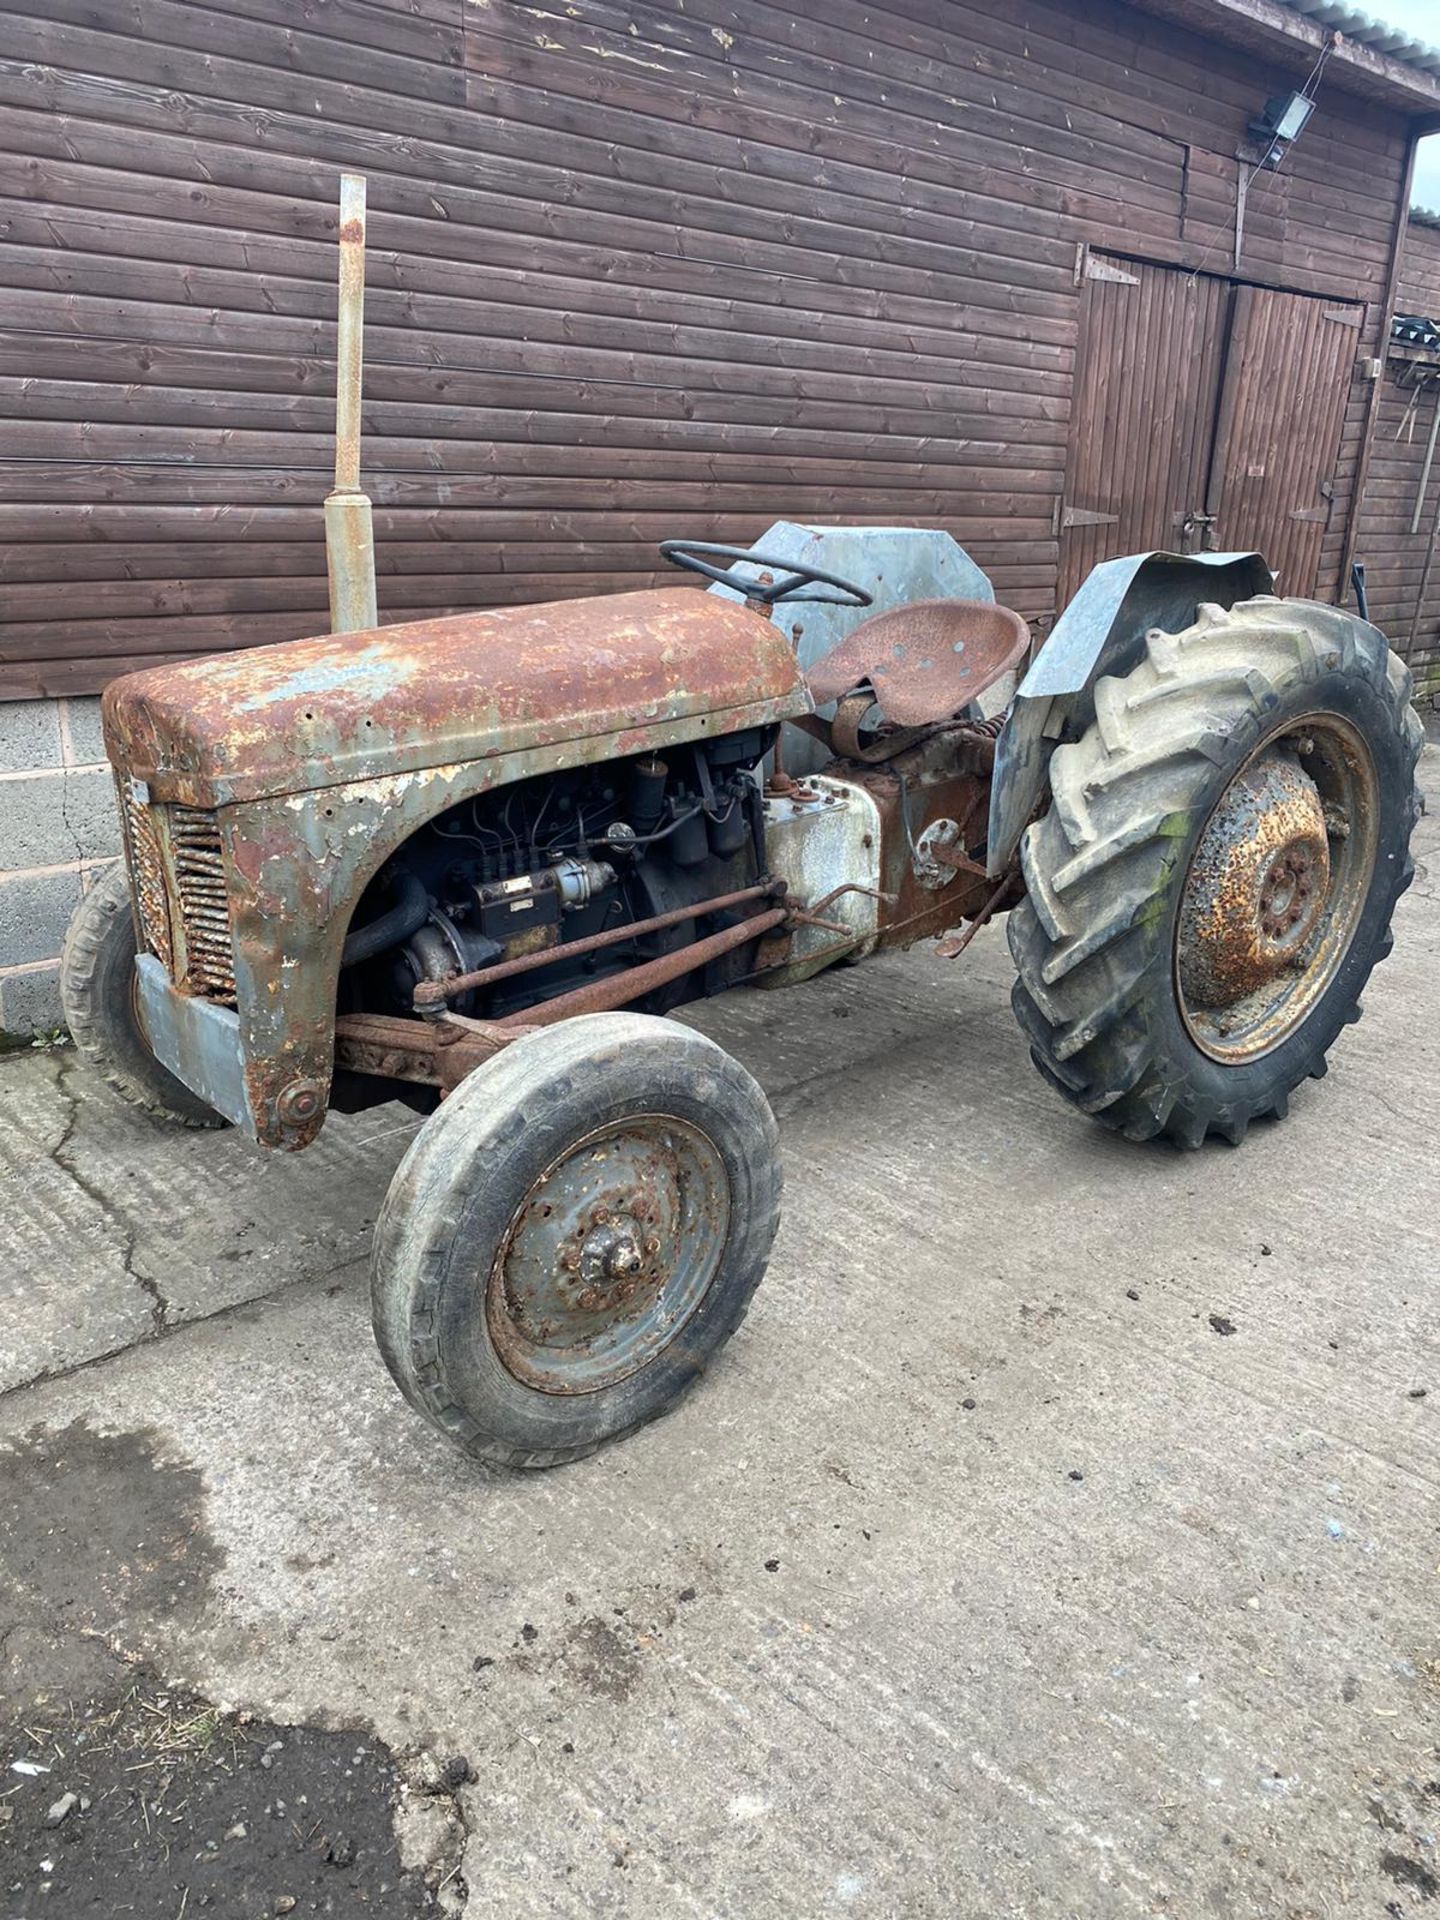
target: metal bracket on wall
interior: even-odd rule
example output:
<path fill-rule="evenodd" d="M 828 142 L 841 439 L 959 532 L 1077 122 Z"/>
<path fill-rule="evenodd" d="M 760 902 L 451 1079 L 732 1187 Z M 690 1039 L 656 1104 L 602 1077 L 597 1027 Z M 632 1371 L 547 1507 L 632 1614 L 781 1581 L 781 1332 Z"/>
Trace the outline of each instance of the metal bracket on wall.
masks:
<path fill-rule="evenodd" d="M 1083 279 L 1130 285 L 1139 285 L 1138 276 L 1128 272 L 1116 262 L 1090 252 L 1086 249 L 1083 263 Z"/>
<path fill-rule="evenodd" d="M 1253 182 L 1260 172 L 1268 147 L 1250 143 L 1238 146 L 1235 155 L 1237 168 L 1232 269 L 1237 271 L 1241 268 L 1249 190 Z"/>
<path fill-rule="evenodd" d="M 1094 510 L 1067 505 L 1063 499 L 1057 499 L 1052 516 L 1052 533 L 1056 538 L 1064 531 L 1074 528 L 1116 524 L 1119 518 L 1117 513 Z"/>

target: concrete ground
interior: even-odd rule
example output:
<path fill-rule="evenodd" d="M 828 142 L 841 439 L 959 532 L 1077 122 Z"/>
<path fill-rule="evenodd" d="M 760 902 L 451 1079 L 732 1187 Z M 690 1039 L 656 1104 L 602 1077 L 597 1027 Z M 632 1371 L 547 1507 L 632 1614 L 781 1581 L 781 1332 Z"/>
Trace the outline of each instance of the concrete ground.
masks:
<path fill-rule="evenodd" d="M 1033 1073 L 1007 1007 L 1008 959 L 998 930 L 949 967 L 922 953 L 836 973 L 790 994 L 738 994 L 699 1018 L 762 1079 L 780 1115 L 789 1187 L 772 1270 L 729 1353 L 675 1415 L 577 1467 L 527 1478 L 483 1471 L 447 1449 L 392 1389 L 369 1336 L 365 1259 L 370 1223 L 415 1122 L 398 1108 L 333 1123 L 310 1155 L 266 1161 L 233 1136 L 161 1133 L 113 1102 L 71 1054 L 0 1062 L 3 1199 L 0 1431 L 19 1461 L 69 1448 L 66 1476 L 12 1475 L 0 1546 L 26 1538 L 0 1628 L 6 1685 L 85 1686 L 63 1644 L 144 1661 L 174 1687 L 281 1722 L 368 1727 L 392 1748 L 468 1759 L 453 1829 L 428 1841 L 445 1902 L 472 1915 L 1267 1916 L 1422 1915 L 1440 1894 L 1440 1340 L 1436 1317 L 1438 829 L 1432 814 L 1417 832 L 1420 871 L 1358 1025 L 1283 1123 L 1196 1155 L 1125 1145 L 1063 1108 Z"/>

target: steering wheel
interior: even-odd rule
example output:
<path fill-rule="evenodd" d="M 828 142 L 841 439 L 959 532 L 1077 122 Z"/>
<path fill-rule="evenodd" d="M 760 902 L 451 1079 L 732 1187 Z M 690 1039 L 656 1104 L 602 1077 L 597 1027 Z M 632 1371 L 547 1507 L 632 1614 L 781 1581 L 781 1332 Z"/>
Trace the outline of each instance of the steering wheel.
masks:
<path fill-rule="evenodd" d="M 872 605 L 873 596 L 852 582 L 803 563 L 771 557 L 746 548 L 714 543 L 673 539 L 660 542 L 659 551 L 667 561 L 741 593 L 751 603 L 767 606 L 794 599 L 805 603 L 863 607 Z M 704 555 L 780 570 L 781 578 L 766 583 L 711 564 Z M 816 583 L 839 590 L 834 594 L 804 594 L 798 590 Z"/>

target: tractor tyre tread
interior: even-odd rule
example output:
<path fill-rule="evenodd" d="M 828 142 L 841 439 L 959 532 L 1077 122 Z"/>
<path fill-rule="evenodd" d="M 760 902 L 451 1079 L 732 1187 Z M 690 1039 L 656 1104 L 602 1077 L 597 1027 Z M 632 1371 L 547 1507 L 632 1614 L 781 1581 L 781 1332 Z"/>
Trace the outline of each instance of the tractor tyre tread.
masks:
<path fill-rule="evenodd" d="M 1040 1073 L 1071 1103 L 1132 1140 L 1164 1135 L 1195 1149 L 1213 1132 L 1238 1145 L 1253 1118 L 1284 1114 L 1293 1087 L 1326 1071 L 1326 1055 L 1341 1027 L 1359 1017 L 1358 993 L 1323 999 L 1297 1033 L 1306 1041 L 1283 1072 L 1259 1091 L 1226 1098 L 1195 1084 L 1164 1055 L 1150 1010 L 1157 995 L 1172 995 L 1169 904 L 1196 821 L 1221 769 L 1237 767 L 1273 724 L 1278 709 L 1328 674 L 1357 676 L 1369 684 L 1393 732 L 1406 783 L 1404 845 L 1371 890 L 1384 889 L 1371 966 L 1391 950 L 1390 913 L 1414 874 L 1407 841 L 1420 807 L 1413 774 L 1424 732 L 1410 705 L 1411 677 L 1377 630 L 1334 606 L 1261 596 L 1231 608 L 1202 605 L 1193 624 L 1180 633 L 1150 632 L 1143 655 L 1127 676 L 1102 678 L 1095 690 L 1096 719 L 1080 740 L 1055 747 L 1050 763 L 1051 807 L 1025 832 L 1020 853 L 1028 894 L 1009 916 L 1009 944 L 1017 970 L 1012 1006 Z"/>
<path fill-rule="evenodd" d="M 742 1323 L 765 1271 L 778 1224 L 781 1184 L 776 1123 L 767 1101 L 749 1073 L 706 1036 L 656 1016 L 620 1012 L 576 1017 L 519 1040 L 476 1070 L 426 1123 L 395 1175 L 375 1229 L 372 1275 L 375 1335 L 388 1368 L 410 1404 L 462 1451 L 489 1465 L 513 1469 L 544 1469 L 576 1461 L 642 1428 L 680 1403 Z M 563 1138 L 579 1103 L 594 1096 L 584 1077 L 598 1059 L 655 1047 L 663 1037 L 664 1055 L 656 1061 L 660 1080 L 693 1095 L 698 1084 L 716 1108 L 730 1104 L 746 1113 L 755 1181 L 736 1231 L 740 1269 L 727 1286 L 726 1310 L 707 1326 L 704 1350 L 690 1354 L 690 1371 L 662 1399 L 612 1427 L 548 1446 L 524 1445 L 461 1403 L 439 1335 L 442 1295 L 456 1284 L 451 1264 L 455 1248 L 465 1244 L 473 1192 L 488 1183 L 503 1184 L 508 1160 L 526 1136 Z"/>

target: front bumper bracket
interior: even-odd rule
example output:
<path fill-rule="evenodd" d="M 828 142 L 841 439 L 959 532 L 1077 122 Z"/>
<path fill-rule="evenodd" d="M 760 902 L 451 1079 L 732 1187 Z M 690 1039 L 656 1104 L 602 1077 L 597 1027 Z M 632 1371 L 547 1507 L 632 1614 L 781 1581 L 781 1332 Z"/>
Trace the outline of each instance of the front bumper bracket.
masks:
<path fill-rule="evenodd" d="M 244 1054 L 238 1015 L 228 1007 L 177 992 L 161 962 L 152 955 L 140 954 L 135 961 L 140 1018 L 149 1044 L 157 1060 L 198 1097 L 254 1138 L 257 1132 L 244 1077 Z"/>

